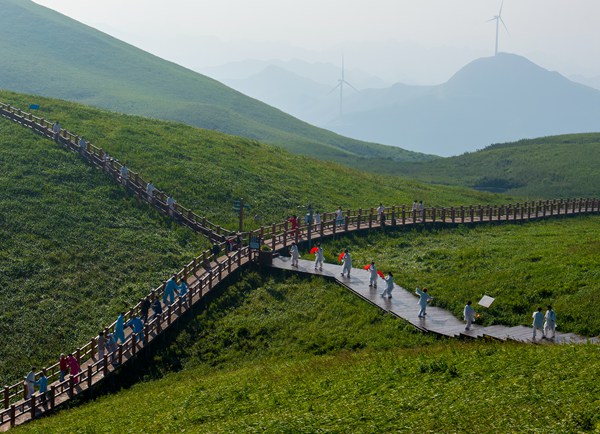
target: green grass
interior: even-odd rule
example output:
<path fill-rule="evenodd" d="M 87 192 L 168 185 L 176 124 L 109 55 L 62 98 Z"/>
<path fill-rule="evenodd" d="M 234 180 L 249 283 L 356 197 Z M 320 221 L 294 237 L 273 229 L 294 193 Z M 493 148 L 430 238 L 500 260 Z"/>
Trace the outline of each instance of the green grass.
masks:
<path fill-rule="evenodd" d="M 153 182 L 159 188 L 172 193 L 178 202 L 217 223 L 235 230 L 237 218 L 233 211 L 233 200 L 242 197 L 252 206 L 248 213 L 248 228 L 280 221 L 289 214 L 304 214 L 305 210 L 297 208 L 311 203 L 321 211 L 334 211 L 339 204 L 345 208 L 376 207 L 382 200 L 386 205 L 410 203 L 416 198 L 422 199 L 429 205 L 446 205 L 509 202 L 511 198 L 462 188 L 434 186 L 401 178 L 367 173 L 339 165 L 292 154 L 282 149 L 262 144 L 254 140 L 245 139 L 175 123 L 113 113 L 62 101 L 37 98 L 43 108 L 38 115 L 47 119 L 59 119 L 64 128 L 83 136 Z M 0 91 L 0 99 L 17 107 L 28 107 L 30 96 Z"/>
<path fill-rule="evenodd" d="M 580 197 L 598 197 L 600 193 L 600 171 L 596 170 L 600 162 L 600 133 L 590 133 L 555 136 L 494 145 L 479 151 L 423 163 L 401 164 L 401 173 L 412 178 L 427 182 L 480 188 L 500 191 L 530 199 L 542 198 L 546 199 Z"/>
<path fill-rule="evenodd" d="M 185 328 L 173 346 L 188 357 L 182 372 L 168 374 L 162 379 L 140 383 L 118 394 L 99 398 L 94 401 L 18 428 L 17 432 L 60 432 L 89 433 L 118 431 L 125 432 L 418 432 L 587 432 L 600 429 L 597 375 L 600 370 L 599 348 L 594 345 L 566 346 L 538 346 L 484 342 L 436 341 L 405 326 L 403 321 L 381 313 L 374 307 L 336 286 L 318 279 L 301 280 L 296 278 L 284 281 L 251 274 L 226 290 L 223 297 Z M 316 352 L 310 342 L 325 350 Z M 185 341 L 195 342 L 191 350 Z"/>
<path fill-rule="evenodd" d="M 530 325 L 532 312 L 539 306 L 554 305 L 558 316 L 558 330 L 575 332 L 589 336 L 600 335 L 600 318 L 595 314 L 600 308 L 600 216 L 589 216 L 522 224 L 508 224 L 433 230 L 387 232 L 385 236 L 380 234 L 340 239 L 325 245 L 330 261 L 335 261 L 341 249 L 349 247 L 353 253 L 355 266 L 359 267 L 375 260 L 383 271 L 391 270 L 398 284 L 412 291 L 416 286 L 429 288 L 435 305 L 451 310 L 457 317 L 462 318 L 462 310 L 468 299 L 476 303 L 485 293 L 497 299 L 490 309 L 478 307 L 484 324 Z"/>
<path fill-rule="evenodd" d="M 84 344 L 104 326 L 112 322 L 120 310 L 133 304 L 170 273 L 179 269 L 208 245 L 204 239 L 160 216 L 130 196 L 101 172 L 83 163 L 79 156 L 66 151 L 61 146 L 32 134 L 20 126 L 3 120 L 0 124 L 0 337 L 0 384 L 11 384 L 22 376 L 32 364 L 40 367 L 54 361 L 58 354 L 69 351 Z"/>
<path fill-rule="evenodd" d="M 0 88 L 75 101 L 120 112 L 182 122 L 192 125 L 259 140 L 284 147 L 296 153 L 315 156 L 326 160 L 343 161 L 356 165 L 363 156 L 367 159 L 418 160 L 433 157 L 390 146 L 378 145 L 344 137 L 308 124 L 263 103 L 237 92 L 210 78 L 159 58 L 30 1 L 4 0 L 0 23 L 5 35 L 0 41 L 0 50 L 3 54 L 4 67 L 0 82 Z"/>

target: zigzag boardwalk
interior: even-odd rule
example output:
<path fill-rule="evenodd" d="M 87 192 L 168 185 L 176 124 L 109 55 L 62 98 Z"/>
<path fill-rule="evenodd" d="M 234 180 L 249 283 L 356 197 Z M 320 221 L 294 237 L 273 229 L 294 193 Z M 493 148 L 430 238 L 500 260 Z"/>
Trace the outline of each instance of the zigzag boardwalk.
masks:
<path fill-rule="evenodd" d="M 418 212 L 402 205 L 389 207 L 383 211 L 386 218 L 383 222 L 374 209 L 346 210 L 342 221 L 336 221 L 333 213 L 322 214 L 320 226 L 303 224 L 292 232 L 287 221 L 240 235 L 242 243 L 236 246 L 238 250 L 215 259 L 210 251 L 205 251 L 176 274 L 188 283 L 189 291 L 185 299 L 179 298 L 174 304 L 164 307 L 163 315 L 145 324 L 143 340 L 128 333 L 125 340 L 114 354 L 116 367 L 111 362 L 109 355 L 98 361 L 96 339 L 92 338 L 87 344 L 73 352 L 81 366 L 81 373 L 59 383 L 58 363 L 44 369 L 50 385 L 48 404 L 41 405 L 38 393 L 28 400 L 24 382 L 5 387 L 1 395 L 0 432 L 28 421 L 57 407 L 75 397 L 83 395 L 121 366 L 131 360 L 230 275 L 250 264 L 259 253 L 248 246 L 268 245 L 276 252 L 286 248 L 293 241 L 303 243 L 339 235 L 406 226 L 476 224 L 495 222 L 516 222 L 583 214 L 596 214 L 600 212 L 600 200 L 579 198 L 529 202 L 497 206 L 465 206 L 445 208 L 428 208 Z M 88 143 L 80 148 L 78 136 L 62 129 L 55 135 L 50 122 L 0 102 L 0 115 L 34 131 L 63 145 L 106 173 L 155 209 L 224 246 L 226 238 L 234 236 L 232 232 L 212 223 L 177 204 L 171 207 L 167 205 L 166 194 L 158 190 L 149 195 L 146 190 L 147 181 L 131 170 L 126 177 L 121 176 L 121 164 L 113 159 L 108 159 L 105 151 Z M 375 290 L 368 288 L 368 273 L 363 270 L 353 270 L 352 279 L 338 279 L 339 267 L 325 263 L 322 275 L 332 278 L 366 300 L 391 313 L 401 317 L 420 329 L 446 336 L 462 336 L 474 338 L 487 336 L 503 340 L 528 341 L 532 330 L 526 327 L 477 327 L 465 333 L 463 323 L 441 309 L 431 307 L 425 320 L 417 319 L 416 297 L 397 287 L 391 300 L 383 300 Z M 584 338 L 571 334 L 558 333 L 556 342 L 583 342 Z M 140 314 L 140 303 L 126 312 L 125 321 Z M 299 272 L 313 273 L 312 263 L 302 260 Z M 292 270 L 285 259 L 274 258 L 275 267 Z M 146 298 L 162 297 L 164 284 L 154 290 Z M 114 323 L 105 328 L 105 333 L 114 331 Z"/>
<path fill-rule="evenodd" d="M 148 322 L 144 327 L 143 336 L 136 337 L 126 328 L 126 339 L 114 353 L 114 366 L 113 355 L 107 355 L 98 361 L 96 339 L 92 338 L 89 343 L 73 352 L 81 366 L 81 373 L 75 376 L 68 376 L 62 383 L 58 381 L 59 373 L 58 363 L 44 369 L 49 382 L 49 395 L 47 404 L 42 406 L 39 394 L 34 394 L 31 399 L 26 399 L 27 389 L 23 382 L 4 388 L 3 395 L 4 410 L 0 410 L 0 431 L 5 431 L 12 427 L 29 421 L 65 403 L 75 397 L 85 395 L 93 386 L 101 382 L 114 371 L 131 360 L 162 333 L 171 327 L 187 312 L 220 283 L 233 273 L 249 264 L 252 258 L 252 253 L 247 247 L 210 262 L 210 254 L 206 251 L 178 273 L 178 278 L 186 278 L 189 288 L 186 298 L 179 298 L 171 305 L 164 305 L 162 315 Z M 125 314 L 125 321 L 140 314 L 140 303 L 132 308 Z M 164 284 L 147 296 L 162 298 Z M 114 331 L 115 322 L 105 329 L 105 333 Z M 204 268 L 208 263 L 212 266 L 210 272 Z"/>
<path fill-rule="evenodd" d="M 458 319 L 446 310 L 433 306 L 427 308 L 427 315 L 424 319 L 418 317 L 419 310 L 418 299 L 414 294 L 396 284 L 391 299 L 384 298 L 379 294 L 385 286 L 383 279 L 379 278 L 378 288 L 369 287 L 369 274 L 367 270 L 352 268 L 351 278 L 341 276 L 341 267 L 333 264 L 323 264 L 323 271 L 314 270 L 314 262 L 300 259 L 298 267 L 291 267 L 291 258 L 281 257 L 273 258 L 273 267 L 293 272 L 322 276 L 335 281 L 360 297 L 381 309 L 405 320 L 418 329 L 427 332 L 431 332 L 441 336 L 452 337 L 478 338 L 487 337 L 502 340 L 509 340 L 532 343 L 532 328 L 523 326 L 511 327 L 497 325 L 485 327 L 474 324 L 471 330 L 466 331 L 464 322 Z M 595 338 L 589 339 L 570 333 L 562 333 L 557 331 L 554 343 L 570 343 L 599 342 Z M 548 343 L 553 341 L 545 340 L 536 340 L 535 343 Z"/>

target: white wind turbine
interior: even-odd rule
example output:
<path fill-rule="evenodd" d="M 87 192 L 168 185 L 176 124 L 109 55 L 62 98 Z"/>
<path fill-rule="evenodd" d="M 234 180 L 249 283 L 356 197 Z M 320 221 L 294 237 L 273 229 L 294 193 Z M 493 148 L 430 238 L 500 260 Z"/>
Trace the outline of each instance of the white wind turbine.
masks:
<path fill-rule="evenodd" d="M 336 90 L 338 87 L 340 91 L 340 119 L 342 118 L 343 114 L 343 89 L 345 84 L 356 91 L 359 91 L 347 81 L 345 79 L 344 72 L 345 74 L 344 63 L 344 58 L 342 55 L 342 62 L 341 77 L 342 78 L 338 79 L 338 83 L 329 93 L 329 94 Z"/>
<path fill-rule="evenodd" d="M 503 1 L 502 1 L 500 9 L 498 15 L 496 15 L 491 19 L 487 22 L 496 20 L 496 29 L 495 50 L 495 56 L 497 56 L 498 52 L 499 27 L 499 23 L 502 22 L 503 25 L 507 32 L 508 34 L 508 30 L 501 16 L 503 5 Z"/>

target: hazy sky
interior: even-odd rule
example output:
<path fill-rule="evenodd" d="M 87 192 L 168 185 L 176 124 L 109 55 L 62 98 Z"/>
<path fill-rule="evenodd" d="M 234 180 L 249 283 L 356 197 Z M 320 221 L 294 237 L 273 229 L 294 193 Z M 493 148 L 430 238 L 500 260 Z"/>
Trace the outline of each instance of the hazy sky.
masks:
<path fill-rule="evenodd" d="M 243 60 L 247 58 L 301 58 L 305 60 L 338 63 L 343 52 L 348 67 L 358 68 L 391 81 L 409 80 L 414 82 L 427 83 L 444 81 L 461 66 L 472 59 L 494 54 L 495 24 L 487 21 L 499 12 L 500 0 L 176 0 L 35 0 L 35 1 L 159 56 L 197 70 L 227 62 Z M 579 74 L 591 77 L 600 76 L 600 0 L 505 0 L 502 15 L 508 29 L 500 28 L 500 50 L 523 55 L 544 67 L 569 75 Z"/>

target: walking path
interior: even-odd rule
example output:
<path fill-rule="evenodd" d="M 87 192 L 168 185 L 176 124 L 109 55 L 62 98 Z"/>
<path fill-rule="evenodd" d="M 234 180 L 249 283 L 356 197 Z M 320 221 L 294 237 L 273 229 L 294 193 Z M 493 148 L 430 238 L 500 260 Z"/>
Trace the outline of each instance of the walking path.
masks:
<path fill-rule="evenodd" d="M 598 342 L 597 338 L 586 338 L 570 333 L 556 332 L 555 340 L 532 340 L 532 327 L 519 326 L 511 327 L 496 325 L 486 327 L 474 324 L 470 330 L 466 332 L 464 321 L 458 319 L 446 310 L 433 306 L 427 307 L 427 314 L 425 318 L 418 318 L 420 307 L 417 302 L 419 297 L 396 284 L 391 299 L 381 297 L 380 292 L 386 287 L 383 279 L 379 278 L 378 288 L 368 287 L 370 274 L 368 270 L 352 268 L 351 278 L 341 277 L 341 266 L 337 265 L 324 263 L 322 271 L 315 270 L 313 261 L 299 260 L 299 267 L 291 267 L 291 258 L 285 257 L 278 257 L 273 259 L 272 267 L 294 272 L 322 276 L 328 279 L 332 279 L 352 292 L 381 309 L 405 320 L 420 330 L 452 338 L 459 337 L 478 338 L 487 337 L 504 341 L 509 340 L 532 343 L 571 343 Z"/>
<path fill-rule="evenodd" d="M 600 213 L 600 202 L 599 198 L 576 198 L 488 206 L 464 206 L 445 208 L 427 208 L 422 211 L 415 211 L 403 205 L 386 207 L 384 211 L 385 221 L 381 221 L 375 209 L 346 210 L 342 222 L 336 222 L 335 213 L 323 213 L 320 226 L 303 224 L 296 230 L 292 231 L 287 221 L 240 234 L 241 242 L 236 244 L 236 251 L 214 259 L 212 251 L 205 251 L 177 273 L 179 279 L 185 279 L 189 287 L 188 295 L 169 306 L 165 306 L 163 315 L 156 320 L 147 322 L 144 329 L 144 342 L 128 333 L 125 341 L 116 352 L 117 368 L 105 357 L 98 361 L 95 337 L 73 352 L 81 366 L 81 373 L 76 376 L 69 376 L 62 383 L 58 382 L 58 364 L 45 368 L 49 384 L 49 403 L 41 406 L 39 393 L 27 400 L 25 385 L 21 382 L 5 387 L 0 397 L 4 409 L 0 409 L 0 432 L 33 419 L 83 393 L 89 392 L 92 387 L 128 361 L 169 327 L 233 272 L 244 268 L 263 253 L 256 250 L 262 245 L 268 245 L 275 252 L 283 250 L 294 241 L 301 243 L 346 234 L 404 226 L 475 224 L 498 222 L 521 222 L 537 219 Z M 354 269 L 351 280 L 338 276 L 341 267 L 326 263 L 322 272 L 315 272 L 312 262 L 300 260 L 300 267 L 292 269 L 287 258 L 275 258 L 273 266 L 291 271 L 322 275 L 336 281 L 361 297 L 390 313 L 403 318 L 421 330 L 451 337 L 490 337 L 503 340 L 531 341 L 532 329 L 527 327 L 476 326 L 470 331 L 465 331 L 463 323 L 444 310 L 434 307 L 427 308 L 429 313 L 425 319 L 418 318 L 417 297 L 397 286 L 391 300 L 381 298 L 376 290 L 368 287 L 368 271 Z M 234 233 L 210 222 L 178 204 L 171 207 L 167 204 L 167 194 L 155 189 L 150 195 L 146 190 L 147 182 L 138 174 L 130 170 L 125 178 L 120 175 L 121 164 L 116 160 L 108 157 L 105 151 L 88 143 L 85 148 L 79 147 L 79 136 L 62 129 L 55 135 L 50 122 L 0 102 L 0 115 L 34 131 L 63 145 L 106 173 L 155 209 L 197 232 L 224 248 L 227 240 L 234 238 Z M 572 334 L 557 333 L 555 343 L 586 342 L 585 338 Z M 140 314 L 140 303 L 126 312 L 125 321 Z M 162 297 L 164 284 L 156 288 L 147 298 Z M 114 330 L 114 323 L 105 328 L 105 334 Z"/>

